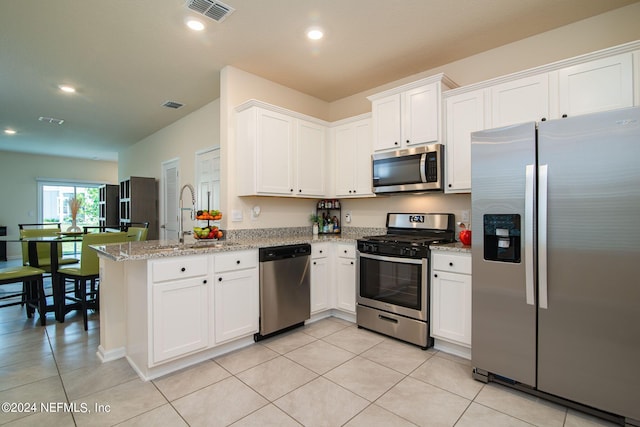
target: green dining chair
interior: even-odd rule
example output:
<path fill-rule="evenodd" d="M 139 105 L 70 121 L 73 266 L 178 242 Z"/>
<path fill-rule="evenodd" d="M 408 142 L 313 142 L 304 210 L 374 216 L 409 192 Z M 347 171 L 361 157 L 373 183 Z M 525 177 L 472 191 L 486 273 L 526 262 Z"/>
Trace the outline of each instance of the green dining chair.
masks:
<path fill-rule="evenodd" d="M 128 236 L 128 240 L 133 241 L 146 241 L 148 230 L 148 228 L 140 227 L 129 227 L 127 231 Z"/>
<path fill-rule="evenodd" d="M 21 238 L 36 237 L 57 237 L 61 230 L 58 224 L 54 223 L 55 227 L 37 228 L 24 228 L 27 226 L 38 226 L 43 227 L 51 224 L 19 224 L 19 233 Z M 36 244 L 38 259 L 38 267 L 49 273 L 51 272 L 51 245 L 47 242 Z M 58 256 L 58 261 L 59 265 L 68 265 L 78 263 L 80 259 L 69 257 L 62 257 L 62 243 L 57 243 Z M 29 262 L 28 243 L 22 241 L 22 257 L 24 266 L 28 266 Z"/>
<path fill-rule="evenodd" d="M 40 317 L 40 322 L 43 327 L 46 323 L 46 311 L 44 307 L 46 304 L 43 287 L 43 276 L 44 270 L 27 266 L 18 266 L 0 269 L 0 285 L 9 285 L 18 283 L 22 283 L 22 292 L 3 294 L 0 300 L 8 300 L 9 302 L 0 305 L 0 307 L 4 307 L 27 303 L 26 311 L 28 319 L 32 317 L 36 308 Z M 21 297 L 19 301 L 11 301 L 14 297 Z"/>
<path fill-rule="evenodd" d="M 64 315 L 70 311 L 75 310 L 80 310 L 83 315 L 84 329 L 88 331 L 88 310 L 93 309 L 97 311 L 99 308 L 99 259 L 96 251 L 90 248 L 91 245 L 99 245 L 124 242 L 128 241 L 128 234 L 125 232 L 89 233 L 83 235 L 81 254 L 81 258 L 79 267 L 67 267 L 58 269 L 61 290 L 64 294 L 61 310 L 61 321 L 64 321 Z M 73 283 L 73 288 L 67 289 L 67 283 Z"/>

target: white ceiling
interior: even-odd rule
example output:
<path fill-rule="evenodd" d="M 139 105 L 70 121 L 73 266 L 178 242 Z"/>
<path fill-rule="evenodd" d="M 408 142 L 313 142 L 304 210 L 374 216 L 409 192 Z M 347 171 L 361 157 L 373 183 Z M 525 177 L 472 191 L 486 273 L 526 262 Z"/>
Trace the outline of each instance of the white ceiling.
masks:
<path fill-rule="evenodd" d="M 19 133 L 10 136 L 0 133 L 0 150 L 117 160 L 117 151 L 138 141 L 219 97 L 219 70 L 228 64 L 329 102 L 508 43 L 638 1 L 634 0 L 223 0 L 236 9 L 222 24 L 202 17 L 207 29 L 197 34 L 184 26 L 185 17 L 195 15 L 186 6 L 186 0 L 0 0 L 0 131 L 10 127 Z M 305 28 L 318 24 L 325 29 L 325 39 L 313 43 L 304 37 Z M 62 94 L 57 87 L 61 83 L 73 84 L 79 90 L 73 95 Z M 186 104 L 177 111 L 161 106 L 167 99 Z M 64 119 L 60 126 L 37 121 L 40 116 Z"/>

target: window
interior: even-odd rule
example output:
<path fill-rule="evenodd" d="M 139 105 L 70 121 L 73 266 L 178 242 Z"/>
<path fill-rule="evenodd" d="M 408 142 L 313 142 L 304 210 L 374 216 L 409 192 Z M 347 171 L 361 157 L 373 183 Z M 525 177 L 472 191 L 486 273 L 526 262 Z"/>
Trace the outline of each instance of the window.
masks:
<path fill-rule="evenodd" d="M 75 197 L 82 202 L 76 220 L 77 227 L 98 225 L 99 207 L 99 183 L 74 182 L 70 182 L 46 180 L 38 180 L 38 223 L 45 223 L 50 222 L 57 223 L 61 223 L 61 229 L 66 230 L 71 224 L 72 218 L 69 204 L 69 200 Z M 76 253 L 79 248 L 76 248 L 76 243 L 65 243 L 63 246 L 63 254 Z"/>

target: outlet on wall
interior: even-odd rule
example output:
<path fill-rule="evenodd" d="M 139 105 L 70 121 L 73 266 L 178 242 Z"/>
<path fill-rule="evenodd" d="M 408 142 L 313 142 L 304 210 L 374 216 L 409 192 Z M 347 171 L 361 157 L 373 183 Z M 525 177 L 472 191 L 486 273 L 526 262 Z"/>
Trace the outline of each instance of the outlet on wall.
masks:
<path fill-rule="evenodd" d="M 464 222 L 469 222 L 469 210 L 463 210 L 461 213 L 461 221 Z"/>

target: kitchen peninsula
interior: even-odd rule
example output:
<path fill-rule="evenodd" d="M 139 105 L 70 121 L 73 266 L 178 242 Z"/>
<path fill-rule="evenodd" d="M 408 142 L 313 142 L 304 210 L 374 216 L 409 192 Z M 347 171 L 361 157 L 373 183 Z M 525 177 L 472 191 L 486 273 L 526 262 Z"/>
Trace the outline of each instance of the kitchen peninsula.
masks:
<path fill-rule="evenodd" d="M 337 248 L 344 245 L 355 248 L 355 242 L 359 235 L 347 233 L 337 236 L 312 237 L 309 229 L 303 234 L 292 233 L 275 237 L 260 237 L 218 241 L 201 241 L 181 244 L 176 241 L 129 242 L 96 247 L 100 260 L 100 343 L 97 354 L 104 362 L 126 357 L 141 378 L 149 380 L 213 357 L 251 344 L 259 326 L 259 287 L 258 248 L 303 243 L 319 243 Z M 345 303 L 336 308 L 330 304 L 325 311 L 314 313 L 314 319 L 335 315 L 355 322 L 355 309 L 345 308 Z M 355 265 L 347 294 L 355 299 Z"/>

